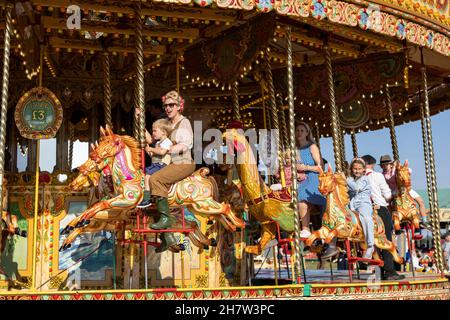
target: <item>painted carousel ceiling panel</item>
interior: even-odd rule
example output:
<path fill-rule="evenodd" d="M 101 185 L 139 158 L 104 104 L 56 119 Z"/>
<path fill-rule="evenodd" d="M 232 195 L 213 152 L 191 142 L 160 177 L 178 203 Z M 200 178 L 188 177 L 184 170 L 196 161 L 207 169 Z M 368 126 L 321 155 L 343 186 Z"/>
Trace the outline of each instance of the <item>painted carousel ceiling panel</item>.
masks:
<path fill-rule="evenodd" d="M 275 27 L 275 19 L 267 19 L 263 16 L 251 21 L 251 22 L 222 36 L 206 42 L 201 43 L 188 51 L 184 54 L 186 72 L 195 78 L 198 77 L 203 80 L 217 79 L 219 82 L 228 84 L 236 80 L 243 71 L 250 66 L 259 54 L 261 49 L 266 47 L 273 34 Z"/>

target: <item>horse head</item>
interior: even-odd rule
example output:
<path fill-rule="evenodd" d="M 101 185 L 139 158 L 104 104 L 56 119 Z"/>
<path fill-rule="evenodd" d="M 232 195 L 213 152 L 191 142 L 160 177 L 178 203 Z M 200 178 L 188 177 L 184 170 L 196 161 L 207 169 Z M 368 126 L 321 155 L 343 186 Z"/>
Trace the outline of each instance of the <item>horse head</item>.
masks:
<path fill-rule="evenodd" d="M 324 172 L 320 166 L 319 167 L 319 184 L 318 188 L 319 192 L 326 196 L 334 190 L 335 186 L 335 184 L 334 175 L 332 171 L 331 166 L 328 166 L 328 170 Z"/>
<path fill-rule="evenodd" d="M 122 140 L 120 135 L 114 134 L 112 130 L 108 125 L 105 130 L 103 127 L 100 127 L 100 132 L 101 136 L 100 138 L 100 142 L 95 144 L 95 149 L 92 150 L 92 155 L 96 160 L 101 159 L 105 159 L 113 157 L 125 148 L 125 144 Z"/>
<path fill-rule="evenodd" d="M 403 188 L 410 189 L 411 187 L 411 179 L 408 161 L 406 160 L 403 166 L 402 166 L 400 162 L 397 162 L 396 167 L 396 175 L 397 185 L 399 189 Z"/>

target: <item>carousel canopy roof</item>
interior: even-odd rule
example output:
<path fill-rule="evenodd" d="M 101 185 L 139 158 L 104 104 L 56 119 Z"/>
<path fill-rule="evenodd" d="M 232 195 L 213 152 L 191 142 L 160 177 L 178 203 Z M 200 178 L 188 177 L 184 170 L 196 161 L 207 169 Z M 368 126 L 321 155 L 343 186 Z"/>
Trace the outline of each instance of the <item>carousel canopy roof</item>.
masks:
<path fill-rule="evenodd" d="M 337 103 L 340 109 L 343 126 L 352 129 L 373 130 L 387 125 L 387 109 L 384 104 L 383 93 L 387 84 L 391 87 L 396 124 L 419 119 L 420 57 L 418 46 L 422 47 L 427 70 L 432 115 L 449 107 L 450 43 L 449 3 L 440 1 L 331 1 L 315 0 L 293 1 L 175 0 L 171 1 L 142 1 L 140 14 L 143 19 L 144 53 L 146 100 L 159 97 L 166 91 L 175 88 L 177 83 L 176 60 L 180 63 L 180 89 L 187 102 L 186 114 L 193 119 L 203 120 L 213 125 L 222 126 L 231 119 L 231 84 L 237 80 L 241 110 L 247 125 L 262 126 L 261 105 L 267 102 L 266 85 L 261 86 L 262 62 L 268 57 L 272 69 L 279 104 L 283 105 L 287 94 L 286 75 L 286 27 L 292 29 L 295 95 L 298 118 L 318 124 L 324 134 L 328 134 L 330 125 L 324 65 L 324 45 L 328 46 L 332 51 Z M 10 105 L 14 106 L 21 95 L 36 84 L 40 47 L 44 46 L 44 84 L 56 93 L 74 121 L 87 118 L 82 114 L 78 116 L 74 110 L 86 111 L 103 103 L 103 85 L 102 54 L 110 54 L 113 103 L 128 112 L 133 106 L 133 88 L 135 73 L 135 32 L 137 1 L 32 0 L 14 2 L 14 15 L 11 68 L 11 94 Z M 5 28 L 4 11 L 1 13 L 0 30 Z M 73 18 L 78 14 L 80 18 L 78 28 Z M 80 129 L 89 125 L 78 122 Z M 2 6 L 10 2 L 0 0 Z"/>

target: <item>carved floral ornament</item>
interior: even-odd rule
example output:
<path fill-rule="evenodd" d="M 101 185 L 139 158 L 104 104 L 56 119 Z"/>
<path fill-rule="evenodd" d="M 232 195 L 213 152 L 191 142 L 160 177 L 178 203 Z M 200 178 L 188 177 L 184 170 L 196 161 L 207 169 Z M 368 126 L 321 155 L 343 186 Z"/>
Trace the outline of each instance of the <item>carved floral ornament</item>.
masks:
<path fill-rule="evenodd" d="M 429 48 L 446 56 L 450 56 L 450 40 L 448 36 L 411 21 L 416 17 L 405 14 L 409 19 L 404 19 L 385 12 L 380 11 L 380 7 L 376 5 L 363 6 L 336 0 L 224 0 L 152 0 L 156 2 L 187 4 L 195 3 L 201 6 L 208 6 L 214 3 L 221 8 L 251 10 L 255 9 L 262 12 L 268 12 L 276 10 L 278 14 L 304 18 L 313 18 L 319 20 L 328 19 L 330 22 L 355 27 L 398 38 L 400 40 L 406 40 L 411 43 Z M 432 15 L 432 19 L 441 24 L 442 19 L 447 26 L 450 20 L 448 0 L 435 0 L 432 6 L 422 0 L 387 0 L 388 2 L 411 3 L 411 8 L 422 14 L 423 8 L 427 7 L 427 13 L 438 12 Z M 437 24 L 428 23 L 434 28 L 446 31 Z"/>

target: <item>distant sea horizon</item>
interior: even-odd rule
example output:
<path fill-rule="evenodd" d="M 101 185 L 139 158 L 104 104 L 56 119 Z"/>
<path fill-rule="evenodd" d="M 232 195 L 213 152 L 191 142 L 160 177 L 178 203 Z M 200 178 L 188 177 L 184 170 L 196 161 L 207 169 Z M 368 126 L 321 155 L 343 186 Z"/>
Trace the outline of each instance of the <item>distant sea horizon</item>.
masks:
<path fill-rule="evenodd" d="M 440 208 L 450 208 L 450 188 L 442 188 L 438 189 L 438 203 Z M 428 194 L 427 190 L 425 189 L 417 189 L 416 191 L 418 192 L 423 199 L 427 208 L 429 207 Z"/>

